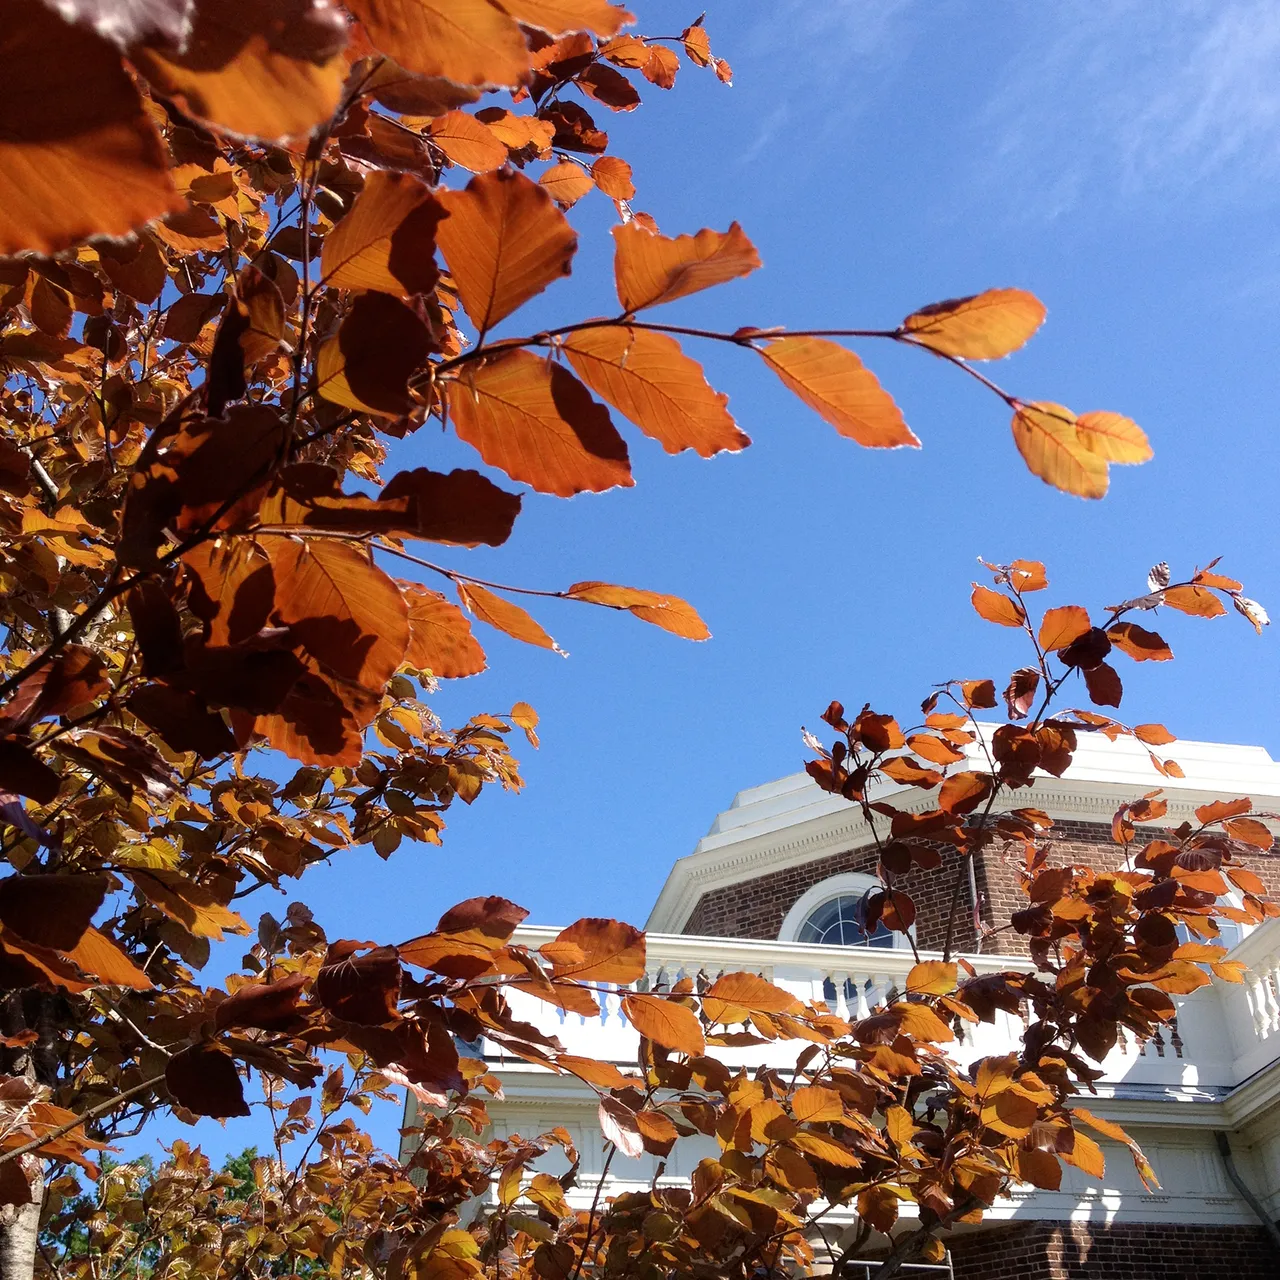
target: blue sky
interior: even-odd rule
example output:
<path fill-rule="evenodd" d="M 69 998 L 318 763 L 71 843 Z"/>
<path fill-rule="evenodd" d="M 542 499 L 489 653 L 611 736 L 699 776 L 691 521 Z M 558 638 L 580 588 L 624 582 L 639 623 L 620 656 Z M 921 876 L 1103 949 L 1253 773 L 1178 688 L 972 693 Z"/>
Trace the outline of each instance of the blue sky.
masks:
<path fill-rule="evenodd" d="M 766 264 L 752 277 L 666 307 L 653 318 L 714 327 L 892 325 L 920 304 L 993 286 L 1025 286 L 1045 301 L 1050 318 L 1031 346 L 991 371 L 1016 394 L 1131 414 L 1150 434 L 1157 456 L 1142 468 L 1113 467 L 1111 495 L 1094 504 L 1053 492 L 1023 468 L 1002 405 L 937 360 L 864 343 L 858 350 L 896 397 L 925 448 L 872 453 L 841 439 L 742 351 L 691 346 L 755 445 L 737 456 L 672 458 L 628 428 L 637 487 L 566 501 L 531 494 L 506 548 L 454 553 L 447 562 L 485 577 L 542 588 L 595 578 L 679 593 L 697 605 L 715 638 L 693 645 L 613 612 L 542 601 L 533 611 L 571 655 L 567 660 L 487 632 L 490 672 L 443 686 L 433 705 L 448 724 L 527 699 L 542 713 L 542 751 L 521 750 L 528 787 L 519 797 L 486 792 L 472 809 L 451 811 L 444 849 L 404 847 L 386 864 L 364 849 L 308 874 L 303 894 L 331 935 L 399 941 L 430 928 L 445 907 L 472 894 L 503 893 L 549 924 L 601 913 L 642 923 L 673 860 L 687 853 L 736 791 L 802 767 L 801 724 L 813 725 L 831 697 L 909 715 L 935 679 L 1006 675 L 1025 659 L 1012 634 L 979 621 L 967 602 L 977 559 L 1043 558 L 1052 581 L 1043 603 L 1107 604 L 1143 591 L 1148 565 L 1165 558 L 1179 574 L 1214 557 L 1276 612 L 1277 334 L 1280 10 L 1271 2 L 1109 0 L 1054 5 L 938 0 L 711 2 L 705 19 L 714 51 L 734 65 L 733 88 L 685 64 L 670 95 L 649 87 L 635 115 L 601 120 L 636 170 L 636 208 L 651 212 L 668 235 L 740 220 Z M 1129 722 L 1160 720 L 1181 736 L 1280 746 L 1276 641 L 1234 616 L 1208 623 L 1162 612 L 1158 626 L 1178 654 L 1175 664 L 1122 665 Z M 518 316 L 526 330 L 614 310 L 608 202 L 590 196 L 572 214 L 582 238 L 574 273 Z M 406 464 L 478 465 L 468 448 L 428 428 L 409 441 Z M 677 33 L 699 8 L 635 2 L 644 34 Z M 286 901 L 254 900 L 279 915 Z"/>

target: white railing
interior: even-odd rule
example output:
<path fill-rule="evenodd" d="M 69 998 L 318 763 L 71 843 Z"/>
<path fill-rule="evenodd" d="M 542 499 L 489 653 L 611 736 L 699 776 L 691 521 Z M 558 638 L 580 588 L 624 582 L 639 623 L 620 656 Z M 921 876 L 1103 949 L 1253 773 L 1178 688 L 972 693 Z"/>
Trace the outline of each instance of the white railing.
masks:
<path fill-rule="evenodd" d="M 1104 1062 L 1105 1082 L 1114 1086 L 1164 1086 L 1224 1092 L 1280 1055 L 1280 921 L 1269 921 L 1257 929 L 1231 954 L 1251 969 L 1243 986 L 1219 982 L 1179 1001 L 1177 1020 L 1144 1045 L 1126 1036 Z M 909 950 L 847 947 L 688 935 L 649 934 L 645 978 L 633 985 L 639 990 L 669 987 L 684 976 L 703 986 L 724 972 L 754 972 L 808 1002 L 823 1000 L 841 1017 L 855 1019 L 902 993 L 915 959 Z M 621 1013 L 619 994 L 603 995 L 600 1014 L 590 1017 L 560 1011 L 529 995 L 514 996 L 520 1017 L 557 1036 L 567 1052 L 623 1064 L 636 1062 L 639 1038 Z M 1017 1049 L 1024 1027 L 1022 1017 L 998 1010 L 994 1023 L 963 1024 L 960 1041 L 946 1047 L 960 1063 Z M 749 1064 L 788 1065 L 800 1048 L 794 1041 L 715 1051 L 728 1065 Z M 978 974 L 1030 967 L 1025 957 L 969 956 L 967 960 Z M 513 940 L 534 949 L 555 937 L 557 929 L 527 926 Z M 487 1045 L 487 1054 L 502 1059 L 495 1046 Z"/>

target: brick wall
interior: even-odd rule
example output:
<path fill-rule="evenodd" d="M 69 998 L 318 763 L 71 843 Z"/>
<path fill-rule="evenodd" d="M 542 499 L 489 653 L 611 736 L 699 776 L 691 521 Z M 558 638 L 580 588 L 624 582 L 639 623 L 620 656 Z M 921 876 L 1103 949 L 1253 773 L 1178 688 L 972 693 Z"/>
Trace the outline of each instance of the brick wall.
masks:
<path fill-rule="evenodd" d="M 1280 1257 L 1262 1227 L 1137 1223 L 1114 1224 L 1037 1222 L 955 1236 L 949 1241 L 956 1280 L 1208 1280 L 1212 1277 L 1228 1277 L 1232 1280 L 1271 1280 L 1280 1274 Z"/>
<path fill-rule="evenodd" d="M 866 846 L 828 855 L 704 893 L 681 931 L 708 936 L 776 939 L 785 914 L 810 887 L 834 875 L 849 872 L 875 873 L 876 849 Z M 927 872 L 915 870 L 898 881 L 917 903 L 917 944 L 926 949 L 941 949 L 955 881 L 965 873 L 953 849 L 944 847 L 942 866 Z M 1006 855 L 998 846 L 987 850 L 974 866 L 984 925 L 992 929 L 1007 925 L 1011 914 L 1028 904 L 1018 886 L 1017 859 L 1021 857 L 1020 846 Z M 1103 868 L 1119 865 L 1119 847 L 1112 841 L 1110 824 L 1062 819 L 1053 825 L 1054 863 L 1073 863 Z M 1280 896 L 1280 856 L 1256 854 L 1246 864 L 1261 877 L 1273 895 Z M 974 950 L 967 878 L 961 884 L 956 938 L 962 951 Z M 1026 950 L 1022 937 L 1006 927 L 983 950 L 1016 955 Z"/>

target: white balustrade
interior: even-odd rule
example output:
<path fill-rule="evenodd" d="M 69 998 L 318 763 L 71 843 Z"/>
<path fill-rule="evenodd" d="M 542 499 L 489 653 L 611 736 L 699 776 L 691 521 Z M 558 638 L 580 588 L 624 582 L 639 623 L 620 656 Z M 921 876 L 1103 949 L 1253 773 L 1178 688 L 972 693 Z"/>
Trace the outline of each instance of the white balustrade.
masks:
<path fill-rule="evenodd" d="M 1178 1001 L 1178 1019 L 1144 1044 L 1125 1032 L 1103 1065 L 1105 1083 L 1116 1087 L 1157 1085 L 1213 1091 L 1229 1088 L 1280 1055 L 1280 921 L 1268 921 L 1250 934 L 1231 954 L 1249 968 L 1243 985 L 1218 982 Z M 851 1021 L 865 1017 L 880 1005 L 901 997 L 915 959 L 909 951 L 680 935 L 649 934 L 645 977 L 632 988 L 641 991 L 668 990 L 685 977 L 700 991 L 724 973 L 752 972 L 810 1002 L 825 1000 L 834 1013 Z M 559 1010 L 523 993 L 512 998 L 519 1016 L 558 1038 L 567 1052 L 623 1064 L 635 1063 L 639 1038 L 621 1012 L 620 993 L 601 994 L 599 1015 L 588 1017 Z M 976 1058 L 1018 1049 L 1024 1025 L 1021 1018 L 998 1010 L 993 1023 L 963 1024 L 958 1040 L 946 1048 L 962 1066 Z M 790 1040 L 715 1051 L 729 1065 L 790 1065 L 800 1046 Z M 968 961 L 978 974 L 1029 967 L 1025 957 L 969 956 Z M 557 930 L 530 926 L 519 931 L 514 941 L 535 949 L 553 938 Z M 496 1045 L 486 1044 L 487 1055 L 504 1061 Z"/>

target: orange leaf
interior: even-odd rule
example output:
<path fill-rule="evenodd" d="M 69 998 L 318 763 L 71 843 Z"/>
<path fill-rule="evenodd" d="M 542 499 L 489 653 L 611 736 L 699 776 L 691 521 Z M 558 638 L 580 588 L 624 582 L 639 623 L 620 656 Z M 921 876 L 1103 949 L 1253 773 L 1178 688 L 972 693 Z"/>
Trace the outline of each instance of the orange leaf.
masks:
<path fill-rule="evenodd" d="M 701 366 L 683 353 L 678 343 L 667 335 L 621 326 L 600 326 L 569 335 L 563 345 L 572 366 L 587 385 L 673 454 L 691 448 L 705 458 L 723 450 L 738 451 L 750 443 L 727 411 L 727 396 L 714 391 L 705 380 Z"/>
<path fill-rule="evenodd" d="M 152 869 L 148 870 L 132 870 L 127 873 L 142 897 L 195 936 L 221 941 L 225 931 L 245 935 L 251 931 L 244 919 L 230 909 L 208 888 L 192 881 L 177 871 Z"/>
<path fill-rule="evenodd" d="M 1009 627 L 1021 627 L 1025 621 L 1026 616 L 1022 606 L 1012 598 L 978 584 L 974 584 L 970 602 L 983 619 L 996 624 Z"/>
<path fill-rule="evenodd" d="M 1252 806 L 1251 801 L 1247 796 L 1233 800 L 1214 801 L 1201 806 L 1194 811 L 1198 822 L 1204 825 L 1250 813 Z"/>
<path fill-rule="evenodd" d="M 1045 614 L 1039 632 L 1039 643 L 1045 651 L 1055 651 L 1064 648 L 1092 628 L 1087 610 L 1076 604 L 1049 609 Z"/>
<path fill-rule="evenodd" d="M 514 638 L 528 644 L 560 651 L 555 642 L 525 610 L 501 597 L 475 584 L 457 583 L 457 589 L 463 604 L 481 620 Z"/>
<path fill-rule="evenodd" d="M 692 1056 L 701 1055 L 705 1049 L 704 1035 L 696 1015 L 687 1007 L 672 1000 L 641 994 L 633 994 L 623 997 L 622 1009 L 626 1017 L 641 1034 L 666 1048 Z"/>
<path fill-rule="evenodd" d="M 967 359 L 982 360 L 1002 358 L 1023 346 L 1042 324 L 1046 314 L 1043 304 L 1033 295 L 1022 290 L 1009 288 L 988 290 L 979 294 L 945 301 L 922 308 L 903 321 L 902 329 L 923 345 L 944 354 Z"/>
<path fill-rule="evenodd" d="M 616 200 L 631 200 L 636 194 L 631 167 L 628 162 L 619 157 L 606 155 L 598 158 L 592 166 L 591 175 L 595 183 L 604 194 Z"/>
<path fill-rule="evenodd" d="M 1164 745 L 1176 741 L 1176 736 L 1169 732 L 1163 725 L 1152 723 L 1134 725 L 1133 736 L 1147 745 Z"/>
<path fill-rule="evenodd" d="M 1210 618 L 1224 615 L 1227 611 L 1218 596 L 1205 587 L 1193 585 L 1169 587 L 1163 593 L 1163 603 L 1189 615 Z"/>
<path fill-rule="evenodd" d="M 738 972 L 720 976 L 703 995 L 703 1012 L 712 1023 L 733 1023 L 745 1021 L 749 1013 L 791 1013 L 799 1011 L 800 1004 L 796 997 L 755 974 L 744 972 Z"/>
<path fill-rule="evenodd" d="M 0 117 L 5 121 L 0 146 L 0 255 L 29 250 L 50 254 L 92 234 L 120 237 L 154 217 L 185 207 L 173 188 L 163 144 L 116 49 L 83 24 L 69 25 L 44 5 L 5 0 L 3 11 L 5 75 L 0 83 Z"/>
<path fill-rule="evenodd" d="M 804 1131 L 793 1136 L 787 1144 L 822 1163 L 844 1168 L 860 1167 L 864 1161 L 860 1155 L 842 1146 L 831 1137 L 815 1132 Z"/>
<path fill-rule="evenodd" d="M 353 547 L 336 540 L 318 539 L 308 542 L 272 537 L 266 545 L 276 585 L 273 618 L 292 629 L 292 638 L 335 676 L 379 693 L 404 659 L 410 635 L 407 605 L 394 581 Z"/>
<path fill-rule="evenodd" d="M 794 1118 L 803 1123 L 822 1123 L 841 1120 L 846 1116 L 842 1098 L 839 1092 L 834 1089 L 823 1086 L 803 1086 L 793 1093 L 790 1100 Z"/>
<path fill-rule="evenodd" d="M 469 113 L 455 110 L 433 120 L 426 132 L 430 139 L 451 162 L 475 173 L 485 173 L 499 168 L 508 161 L 508 147 L 485 123 Z"/>
<path fill-rule="evenodd" d="M 418 584 L 401 584 L 408 608 L 410 635 L 405 661 L 414 668 L 425 669 L 442 678 L 459 678 L 478 674 L 487 668 L 484 651 L 474 637 L 465 615 L 443 596 Z"/>
<path fill-rule="evenodd" d="M 627 313 L 673 300 L 744 275 L 760 266 L 759 255 L 736 222 L 723 234 L 705 228 L 694 236 L 665 237 L 647 230 L 635 220 L 615 228 L 615 274 L 618 296 Z"/>
<path fill-rule="evenodd" d="M 549 946 L 571 943 L 577 950 L 571 959 L 553 959 L 553 974 L 556 979 L 627 984 L 644 977 L 646 952 L 644 932 L 629 925 L 612 919 L 596 918 L 583 918 L 563 930 Z"/>
<path fill-rule="evenodd" d="M 1224 829 L 1232 838 L 1265 851 L 1270 849 L 1274 842 L 1274 837 L 1264 823 L 1255 818 L 1239 817 L 1227 821 L 1224 825 Z"/>
<path fill-rule="evenodd" d="M 1077 435 L 1074 415 L 1062 406 L 1049 403 L 1020 405 L 1013 416 L 1012 429 L 1015 443 L 1029 469 L 1047 483 L 1063 491 L 1087 498 L 1101 498 L 1108 489 L 1107 463 L 1104 459 L 1084 448 Z"/>
<path fill-rule="evenodd" d="M 213 122 L 219 131 L 270 139 L 303 136 L 329 119 L 338 106 L 348 62 L 342 55 L 347 35 L 345 22 L 335 11 L 318 6 L 301 8 L 289 0 L 226 0 L 196 7 L 194 27 L 182 52 L 159 42 L 129 48 L 129 55 L 150 83 L 167 97 L 176 98 L 191 114 Z"/>
<path fill-rule="evenodd" d="M 907 993 L 947 995 L 956 989 L 958 971 L 956 963 L 941 961 L 925 961 L 914 966 L 908 973 L 906 987 Z"/>
<path fill-rule="evenodd" d="M 633 20 L 633 16 L 621 7 L 598 0 L 502 0 L 502 7 L 524 25 L 538 28 L 553 36 L 580 31 L 589 31 L 605 40 L 614 36 L 621 26 Z"/>
<path fill-rule="evenodd" d="M 883 761 L 879 766 L 879 770 L 886 776 L 902 784 L 918 786 L 927 789 L 936 786 L 944 779 L 940 772 L 922 767 L 907 756 L 896 756 Z"/>
<path fill-rule="evenodd" d="M 636 617 L 687 639 L 700 640 L 709 639 L 711 634 L 693 607 L 679 597 L 594 581 L 574 583 L 565 594 L 571 598 L 603 606 L 628 610 Z"/>
<path fill-rule="evenodd" d="M 407 296 L 432 291 L 439 275 L 434 258 L 436 228 L 446 212 L 424 184 L 406 173 L 371 172 L 351 210 L 324 239 L 321 264 L 325 284 L 338 288 L 379 290 L 384 293 Z"/>
<path fill-rule="evenodd" d="M 448 405 L 458 436 L 474 446 L 486 461 L 541 492 L 567 497 L 582 491 L 600 492 L 615 486 L 633 485 L 626 445 L 604 409 L 568 371 L 519 348 L 470 370 L 448 385 Z"/>
<path fill-rule="evenodd" d="M 112 939 L 95 928 L 89 927 L 75 946 L 65 951 L 66 956 L 81 969 L 108 985 L 122 986 L 137 990 L 150 990 L 155 985 Z"/>
<path fill-rule="evenodd" d="M 563 207 L 570 207 L 590 191 L 594 184 L 591 176 L 578 165 L 570 161 L 563 161 L 543 171 L 538 184 L 548 191 L 556 202 Z"/>
<path fill-rule="evenodd" d="M 466 312 L 479 330 L 486 331 L 557 279 L 568 274 L 578 238 L 546 190 L 519 172 L 503 171 L 475 176 L 463 191 L 444 191 L 440 198 L 449 216 L 437 229 L 436 239 L 447 261 Z"/>
<path fill-rule="evenodd" d="M 1107 634 L 1113 645 L 1136 661 L 1152 660 L 1157 661 L 1167 661 L 1173 658 L 1172 651 L 1160 636 L 1132 623 L 1120 622 L 1109 628 Z"/>
<path fill-rule="evenodd" d="M 399 299 L 381 291 L 358 295 L 342 322 L 337 335 L 323 344 L 317 357 L 316 368 L 319 395 L 334 404 L 394 417 L 406 413 L 414 403 L 407 390 L 408 378 L 425 362 L 430 345 L 428 330 L 419 316 Z"/>
<path fill-rule="evenodd" d="M 963 814 L 975 810 L 990 794 L 993 784 L 991 775 L 973 771 L 966 771 L 951 775 L 944 781 L 938 799 L 940 809 L 952 814 Z"/>
<path fill-rule="evenodd" d="M 964 759 L 964 752 L 941 738 L 929 733 L 916 733 L 906 740 L 909 748 L 919 756 L 933 763 L 946 766 Z"/>
<path fill-rule="evenodd" d="M 866 447 L 891 448 L 904 446 L 919 447 L 919 441 L 907 426 L 895 402 L 853 352 L 836 343 L 817 338 L 795 336 L 770 339 L 758 351 L 786 386 L 845 436 Z"/>
<path fill-rule="evenodd" d="M 346 7 L 359 19 L 372 44 L 407 69 L 424 76 L 445 78 L 461 85 L 505 87 L 519 86 L 528 71 L 529 57 L 525 39 L 513 18 L 489 0 L 352 0 Z"/>
<path fill-rule="evenodd" d="M 1073 1134 L 1073 1145 L 1071 1151 L 1058 1153 L 1065 1162 L 1074 1166 L 1093 1177 L 1101 1179 L 1105 1172 L 1105 1160 L 1100 1147 L 1087 1135 L 1076 1130 Z"/>
<path fill-rule="evenodd" d="M 1130 419 L 1114 412 L 1092 411 L 1080 415 L 1076 420 L 1077 435 L 1080 442 L 1088 451 L 1110 462 L 1129 464 L 1145 462 L 1153 456 L 1153 451 L 1144 432 Z"/>
<path fill-rule="evenodd" d="M 1243 983 L 1245 974 L 1249 971 L 1241 961 L 1227 960 L 1211 963 L 1210 968 L 1213 974 L 1223 980 L 1234 983 Z"/>

